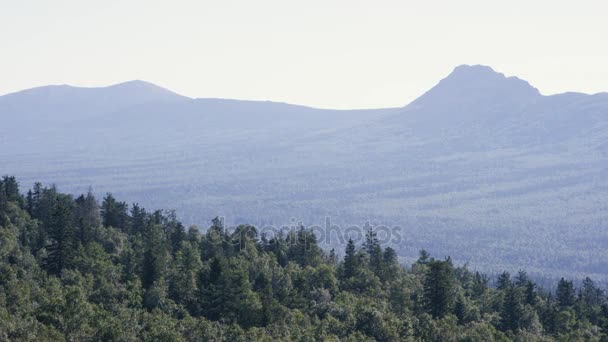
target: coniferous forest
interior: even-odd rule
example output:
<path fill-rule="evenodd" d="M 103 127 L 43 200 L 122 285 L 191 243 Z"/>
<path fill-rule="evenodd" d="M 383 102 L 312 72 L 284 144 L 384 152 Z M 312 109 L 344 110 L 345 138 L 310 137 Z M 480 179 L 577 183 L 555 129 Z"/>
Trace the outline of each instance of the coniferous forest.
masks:
<path fill-rule="evenodd" d="M 368 231 L 362 245 L 349 240 L 342 251 L 324 251 L 312 231 L 302 228 L 274 236 L 259 235 L 255 227 L 244 224 L 228 231 L 217 217 L 208 229 L 185 228 L 172 212 L 149 211 L 135 204 L 127 204 L 109 194 L 98 201 L 91 192 L 76 197 L 38 183 L 29 191 L 20 191 L 16 178 L 5 176 L 0 182 L 0 341 L 338 341 L 608 341 L 608 304 L 604 292 L 588 277 L 577 287 L 565 274 L 555 289 L 542 289 L 522 271 L 517 274 L 502 273 L 495 279 L 452 263 L 450 258 L 435 259 L 423 250 L 414 265 L 400 265 L 394 249 L 380 245 L 374 231 Z"/>

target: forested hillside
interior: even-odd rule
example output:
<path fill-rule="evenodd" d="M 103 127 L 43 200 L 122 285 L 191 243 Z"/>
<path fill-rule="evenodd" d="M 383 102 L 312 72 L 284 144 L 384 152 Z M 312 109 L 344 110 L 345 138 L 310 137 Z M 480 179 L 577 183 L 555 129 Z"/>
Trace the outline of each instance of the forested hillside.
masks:
<path fill-rule="evenodd" d="M 284 225 L 293 217 L 307 225 L 321 225 L 328 216 L 334 224 L 345 227 L 366 222 L 402 227 L 406 240 L 392 246 L 402 261 L 414 262 L 420 249 L 450 255 L 457 264 L 470 263 L 491 275 L 508 269 L 513 274 L 524 264 L 532 277 L 558 280 L 564 272 L 580 280 L 588 276 L 603 284 L 608 284 L 608 197 L 608 94 L 569 93 L 545 96 L 526 81 L 504 75 L 484 66 L 460 66 L 413 102 L 401 108 L 358 110 L 329 110 L 275 102 L 188 98 L 141 80 L 104 87 L 45 86 L 0 96 L 0 175 L 15 174 L 30 187 L 37 181 L 57 184 L 65 193 L 80 194 L 93 184 L 98 198 L 109 192 L 129 203 L 136 202 L 148 208 L 173 208 L 184 224 L 198 224 L 218 215 L 224 217 L 226 224 Z"/>
<path fill-rule="evenodd" d="M 108 194 L 99 204 L 91 193 L 75 197 L 38 183 L 25 194 L 20 193 L 16 178 L 4 177 L 0 182 L 0 340 L 65 341 L 113 340 L 118 341 L 215 341 L 283 340 L 306 341 L 327 340 L 376 341 L 508 341 L 606 341 L 608 337 L 608 306 L 604 293 L 588 278 L 576 289 L 571 281 L 562 279 L 554 292 L 540 288 L 522 271 L 512 277 L 506 272 L 495 280 L 452 263 L 451 259 L 434 259 L 423 251 L 414 265 L 398 265 L 395 250 L 380 245 L 373 229 L 367 232 L 365 242 L 358 247 L 351 239 L 341 252 L 321 250 L 312 231 L 301 228 L 279 236 L 258 236 L 255 226 L 241 225 L 229 232 L 216 218 L 205 232 L 183 226 L 172 213 L 160 211 L 149 212 L 135 204 L 129 205 Z"/>

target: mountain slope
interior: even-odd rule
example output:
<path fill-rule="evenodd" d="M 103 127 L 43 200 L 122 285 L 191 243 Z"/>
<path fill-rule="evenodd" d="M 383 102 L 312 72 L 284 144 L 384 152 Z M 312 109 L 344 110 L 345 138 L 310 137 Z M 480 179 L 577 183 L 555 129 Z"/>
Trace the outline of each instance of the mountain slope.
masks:
<path fill-rule="evenodd" d="M 608 94 L 589 95 L 572 93 L 544 96 L 527 82 L 514 77 L 506 77 L 485 66 L 461 66 L 405 108 L 349 111 L 328 110 L 270 102 L 186 98 L 141 82 L 96 89 L 64 88 L 41 88 L 0 97 L 0 117 L 11 125 L 0 126 L 1 160 L 0 174 L 16 174 L 27 183 L 39 180 L 56 182 L 67 191 L 83 191 L 93 183 L 99 193 L 111 192 L 130 201 L 139 201 L 147 207 L 174 208 L 186 222 L 202 224 L 215 215 L 224 215 L 229 223 L 238 222 L 283 224 L 295 218 L 307 224 L 322 224 L 327 215 L 336 225 L 363 224 L 366 220 L 403 226 L 403 239 L 396 243 L 403 258 L 413 258 L 421 247 L 438 254 L 447 254 L 480 268 L 515 269 L 524 264 L 535 273 L 551 276 L 565 270 L 577 276 L 591 275 L 595 278 L 608 280 L 608 236 L 603 227 L 608 219 L 608 178 Z"/>

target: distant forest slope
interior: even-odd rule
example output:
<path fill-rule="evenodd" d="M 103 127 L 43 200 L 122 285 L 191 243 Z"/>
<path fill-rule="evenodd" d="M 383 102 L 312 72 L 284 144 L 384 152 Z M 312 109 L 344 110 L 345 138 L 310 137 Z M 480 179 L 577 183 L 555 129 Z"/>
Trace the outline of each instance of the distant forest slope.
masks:
<path fill-rule="evenodd" d="M 513 276 L 506 272 L 494 279 L 455 265 L 450 258 L 436 260 L 423 250 L 412 266 L 399 265 L 395 249 L 380 244 L 377 232 L 372 229 L 365 232 L 364 242 L 357 246 L 351 239 L 339 250 L 323 251 L 313 232 L 302 227 L 276 236 L 259 235 L 255 226 L 243 224 L 230 231 L 216 218 L 204 233 L 195 227 L 186 228 L 172 212 L 148 211 L 136 204 L 130 205 L 107 194 L 100 203 L 91 192 L 74 197 L 38 183 L 29 191 L 21 194 L 16 178 L 6 176 L 0 180 L 0 341 L 340 341 L 604 341 L 608 339 L 608 303 L 604 292 L 588 277 L 576 288 L 571 280 L 562 278 L 553 292 L 535 284 L 523 270 Z"/>
<path fill-rule="evenodd" d="M 37 181 L 52 182 L 71 194 L 83 193 L 93 184 L 98 197 L 110 191 L 129 203 L 137 202 L 146 207 L 174 209 L 185 224 L 198 224 L 216 216 L 224 216 L 227 224 L 281 225 L 290 223 L 292 218 L 307 225 L 322 225 L 327 217 L 341 227 L 366 223 L 402 226 L 404 240 L 392 246 L 402 261 L 414 262 L 421 247 L 488 273 L 496 273 L 506 269 L 516 273 L 523 264 L 532 276 L 558 279 L 563 271 L 580 279 L 589 276 L 602 283 L 608 280 L 608 93 L 591 95 L 575 93 L 545 96 L 523 79 L 505 76 L 485 66 L 460 66 L 426 93 L 403 108 L 362 110 L 328 110 L 274 102 L 187 98 L 143 81 L 135 81 L 102 88 L 81 88 L 66 86 L 40 87 L 0 97 L 0 174 L 18 174 L 22 183 L 30 187 Z"/>

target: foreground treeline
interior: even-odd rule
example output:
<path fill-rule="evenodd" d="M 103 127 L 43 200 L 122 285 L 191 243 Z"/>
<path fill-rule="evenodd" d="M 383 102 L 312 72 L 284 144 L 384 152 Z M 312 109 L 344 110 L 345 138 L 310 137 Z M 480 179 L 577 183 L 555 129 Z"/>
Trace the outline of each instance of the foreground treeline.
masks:
<path fill-rule="evenodd" d="M 242 225 L 229 233 L 216 218 L 205 234 L 194 227 L 187 229 L 170 213 L 149 212 L 135 204 L 130 206 L 107 195 L 100 204 L 91 193 L 75 198 L 39 184 L 25 194 L 21 194 L 15 178 L 5 176 L 0 182 L 0 341 L 12 340 L 213 341 L 293 340 L 410 341 L 608 341 L 608 306 L 603 292 L 588 278 L 578 290 L 568 281 L 562 279 L 553 293 L 539 288 L 522 272 L 512 278 L 507 272 L 491 282 L 486 276 L 453 265 L 450 259 L 436 260 L 422 250 L 419 260 L 407 270 L 399 265 L 394 249 L 381 247 L 373 231 L 367 232 L 366 240 L 360 247 L 349 241 L 339 260 L 333 250 L 326 254 L 319 246 L 312 232 L 302 229 L 274 237 L 258 236 L 255 227 Z"/>

